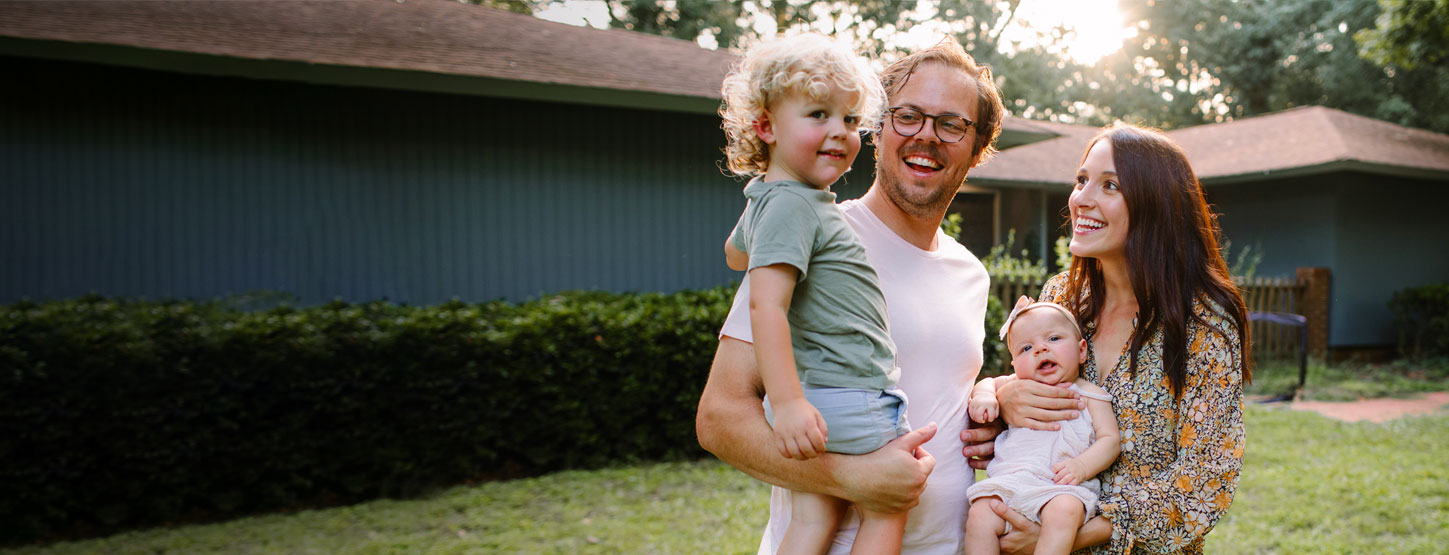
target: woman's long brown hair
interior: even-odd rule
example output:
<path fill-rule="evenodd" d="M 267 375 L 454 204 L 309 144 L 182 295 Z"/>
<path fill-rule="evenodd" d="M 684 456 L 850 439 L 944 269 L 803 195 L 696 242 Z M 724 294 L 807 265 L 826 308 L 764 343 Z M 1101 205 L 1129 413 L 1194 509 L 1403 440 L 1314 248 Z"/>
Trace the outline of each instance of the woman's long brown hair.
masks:
<path fill-rule="evenodd" d="M 1101 131 L 1088 145 L 1087 151 L 1100 140 L 1110 141 L 1114 162 L 1129 217 L 1129 227 L 1125 244 L 1127 267 L 1139 311 L 1130 346 L 1129 375 L 1135 375 L 1139 350 L 1158 327 L 1163 333 L 1163 362 L 1174 396 L 1180 398 L 1186 382 L 1188 318 L 1212 327 L 1193 312 L 1193 300 L 1201 296 L 1216 302 L 1236 325 L 1239 333 L 1243 378 L 1251 382 L 1250 355 L 1250 332 L 1246 307 L 1219 249 L 1220 228 L 1184 152 L 1170 138 L 1155 130 L 1120 124 Z M 1103 308 L 1105 286 L 1100 263 L 1096 258 L 1073 257 L 1065 296 L 1081 322 L 1095 321 Z M 1211 328 L 1226 337 L 1226 330 Z"/>

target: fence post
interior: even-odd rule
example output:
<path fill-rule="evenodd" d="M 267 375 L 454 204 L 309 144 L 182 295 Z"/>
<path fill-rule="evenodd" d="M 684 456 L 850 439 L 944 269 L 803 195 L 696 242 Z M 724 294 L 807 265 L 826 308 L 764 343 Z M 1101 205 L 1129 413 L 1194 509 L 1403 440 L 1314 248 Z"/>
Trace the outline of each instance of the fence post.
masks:
<path fill-rule="evenodd" d="M 1331 273 L 1330 268 L 1316 267 L 1299 267 L 1296 271 L 1298 281 L 1305 285 L 1300 311 L 1307 319 L 1306 331 L 1309 354 L 1322 360 L 1326 360 L 1328 352 L 1328 335 L 1331 293 L 1330 289 Z"/>

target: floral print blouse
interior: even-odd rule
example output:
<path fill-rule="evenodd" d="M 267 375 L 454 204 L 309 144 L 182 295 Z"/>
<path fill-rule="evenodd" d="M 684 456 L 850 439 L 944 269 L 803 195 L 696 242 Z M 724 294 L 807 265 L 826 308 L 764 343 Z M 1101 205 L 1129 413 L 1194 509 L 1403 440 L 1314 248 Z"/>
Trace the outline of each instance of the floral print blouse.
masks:
<path fill-rule="evenodd" d="M 1225 332 L 1226 336 L 1190 319 L 1187 366 L 1182 398 L 1174 398 L 1163 365 L 1161 328 L 1140 348 L 1135 376 L 1128 373 L 1130 340 L 1104 381 L 1094 355 L 1090 355 L 1080 374 L 1113 395 L 1113 406 L 1121 432 L 1122 450 L 1117 461 L 1099 476 L 1103 491 L 1098 510 L 1113 523 L 1112 540 L 1089 551 L 1094 554 L 1159 553 L 1202 554 L 1205 537 L 1230 506 L 1239 480 L 1245 444 L 1242 404 L 1243 391 L 1240 334 L 1225 310 L 1210 300 L 1199 298 L 1193 305 L 1194 313 Z M 1065 304 L 1066 274 L 1056 275 L 1043 288 L 1040 300 Z M 1090 345 L 1096 330 L 1096 322 L 1086 322 L 1082 332 Z"/>

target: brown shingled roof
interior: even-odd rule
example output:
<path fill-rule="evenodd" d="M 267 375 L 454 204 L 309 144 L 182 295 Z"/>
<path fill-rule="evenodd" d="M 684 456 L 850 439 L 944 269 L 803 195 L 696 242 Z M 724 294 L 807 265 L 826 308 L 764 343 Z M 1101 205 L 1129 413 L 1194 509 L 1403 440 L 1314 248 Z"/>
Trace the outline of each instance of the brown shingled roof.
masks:
<path fill-rule="evenodd" d="M 1216 124 L 1208 124 L 1166 132 L 1184 148 L 1199 178 L 1208 185 L 1273 177 L 1348 170 L 1449 180 L 1449 135 L 1409 128 L 1325 107 L 1309 106 Z M 1062 137 L 1006 150 L 969 175 L 973 183 L 1006 186 L 1034 186 L 1063 183 L 1075 173 L 1086 144 L 1097 129 L 1084 127 L 1077 131 L 1055 124 Z"/>
<path fill-rule="evenodd" d="M 692 105 L 712 112 L 733 54 L 724 50 L 709 50 L 687 41 L 621 30 L 605 30 L 563 24 L 505 11 L 444 0 L 5 0 L 0 2 L 0 39 L 128 47 L 260 61 L 284 61 L 362 69 L 379 68 L 518 82 L 670 95 L 710 101 Z M 1003 125 L 1015 143 L 1034 141 L 1046 136 L 1036 123 L 1009 115 Z M 653 106 L 653 100 L 643 100 L 641 106 Z M 196 67 L 174 68 L 185 72 Z"/>
<path fill-rule="evenodd" d="M 1059 136 L 1054 138 L 1031 144 L 1003 150 L 981 166 L 973 169 L 969 173 L 966 183 L 974 185 L 981 184 L 1003 186 L 1024 186 L 1033 187 L 1068 183 L 1077 171 L 1086 143 L 1101 129 L 1097 127 L 1065 124 L 1045 121 L 1028 120 L 1036 128 Z"/>
<path fill-rule="evenodd" d="M 639 33 L 578 27 L 449 0 L 256 0 L 234 1 L 177 0 L 51 0 L 0 2 L 0 36 L 72 42 L 116 45 L 261 60 L 282 60 L 331 65 L 408 70 L 523 81 L 715 98 L 732 56 L 728 52 L 703 49 L 691 42 Z"/>
<path fill-rule="evenodd" d="M 1184 148 L 1200 178 L 1209 183 L 1240 181 L 1270 175 L 1313 173 L 1337 169 L 1354 169 L 1379 173 L 1406 174 L 1449 179 L 1449 135 L 1406 127 L 1325 107 L 1307 106 L 1221 124 L 1204 125 L 1172 131 L 1167 133 Z"/>

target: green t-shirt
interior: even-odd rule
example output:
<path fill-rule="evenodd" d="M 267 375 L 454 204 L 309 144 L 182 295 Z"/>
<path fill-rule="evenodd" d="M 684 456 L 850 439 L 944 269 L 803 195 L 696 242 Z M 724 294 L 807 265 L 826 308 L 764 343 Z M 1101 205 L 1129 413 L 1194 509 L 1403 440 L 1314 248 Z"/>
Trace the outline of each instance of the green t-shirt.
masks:
<path fill-rule="evenodd" d="M 800 271 L 787 315 L 795 361 L 802 384 L 879 390 L 894 387 L 900 374 L 895 364 L 895 347 L 889 336 L 885 301 L 875 272 L 866 259 L 864 247 L 835 204 L 835 194 L 792 181 L 764 182 L 758 179 L 745 186 L 747 206 L 730 238 L 736 248 L 749 255 L 749 269 L 785 263 Z"/>

